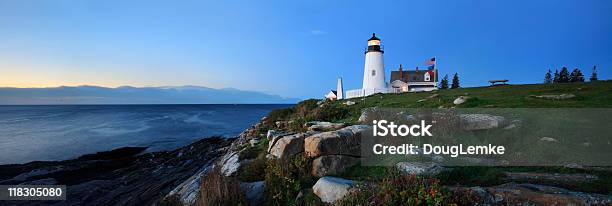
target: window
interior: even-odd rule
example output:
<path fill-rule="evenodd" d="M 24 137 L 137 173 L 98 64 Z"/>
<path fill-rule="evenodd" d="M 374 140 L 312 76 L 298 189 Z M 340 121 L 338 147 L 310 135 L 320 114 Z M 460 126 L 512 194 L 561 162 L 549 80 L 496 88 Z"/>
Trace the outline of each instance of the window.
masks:
<path fill-rule="evenodd" d="M 374 70 L 372 70 L 372 76 L 375 76 L 376 75 L 376 71 Z"/>
<path fill-rule="evenodd" d="M 430 77 L 429 73 L 425 73 L 424 77 L 424 81 L 430 81 Z"/>

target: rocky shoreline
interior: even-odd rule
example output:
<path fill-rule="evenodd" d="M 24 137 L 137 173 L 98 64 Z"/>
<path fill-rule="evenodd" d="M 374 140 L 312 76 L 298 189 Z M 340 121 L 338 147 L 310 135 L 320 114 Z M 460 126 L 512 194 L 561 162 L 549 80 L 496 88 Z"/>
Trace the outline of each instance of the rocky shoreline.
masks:
<path fill-rule="evenodd" d="M 172 151 L 165 151 L 140 154 L 147 148 L 141 147 L 126 147 L 100 153 L 85 155 L 73 160 L 57 161 L 39 161 L 23 164 L 0 165 L 0 184 L 5 185 L 67 185 L 67 201 L 4 201 L 1 205 L 152 205 L 161 203 L 170 193 L 177 194 L 190 193 L 179 189 L 194 176 L 198 176 L 215 162 L 217 158 L 225 154 L 234 139 L 218 137 L 206 138 Z"/>

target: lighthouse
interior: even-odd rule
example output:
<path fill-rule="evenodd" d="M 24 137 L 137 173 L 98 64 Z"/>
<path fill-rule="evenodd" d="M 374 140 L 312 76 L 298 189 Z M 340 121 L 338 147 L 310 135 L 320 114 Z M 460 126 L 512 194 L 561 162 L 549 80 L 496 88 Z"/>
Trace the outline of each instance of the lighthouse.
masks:
<path fill-rule="evenodd" d="M 365 96 L 376 93 L 386 91 L 385 76 L 383 64 L 383 55 L 384 51 L 381 47 L 381 40 L 375 36 L 375 33 L 373 33 L 371 38 L 367 42 L 368 46 L 365 52 L 365 63 L 364 70 L 363 83 L 362 90 Z"/>

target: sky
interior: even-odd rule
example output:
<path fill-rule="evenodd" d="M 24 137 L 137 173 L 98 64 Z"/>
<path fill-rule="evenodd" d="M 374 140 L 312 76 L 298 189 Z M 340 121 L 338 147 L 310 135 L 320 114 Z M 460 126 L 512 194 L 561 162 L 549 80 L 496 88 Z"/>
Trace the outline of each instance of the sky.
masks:
<path fill-rule="evenodd" d="M 331 89 L 335 89 L 337 78 L 342 76 L 345 90 L 361 88 L 366 42 L 374 31 L 382 40 L 387 81 L 390 70 L 396 70 L 400 63 L 406 70 L 418 66 L 425 68 L 424 61 L 435 55 L 441 75 L 458 73 L 463 87 L 487 85 L 487 79 L 507 79 L 516 84 L 542 82 L 547 69 L 558 69 L 564 66 L 581 69 L 589 77 L 593 65 L 597 65 L 599 79 L 612 78 L 612 0 L 560 0 L 490 1 L 486 0 L 428 1 L 359 1 L 352 0 L 274 1 L 154 1 L 0 0 L 0 87 L 43 87 L 89 85 L 112 87 L 127 85 L 140 87 L 147 86 L 172 86 L 189 85 L 259 91 L 286 97 L 309 98 L 320 98 Z"/>

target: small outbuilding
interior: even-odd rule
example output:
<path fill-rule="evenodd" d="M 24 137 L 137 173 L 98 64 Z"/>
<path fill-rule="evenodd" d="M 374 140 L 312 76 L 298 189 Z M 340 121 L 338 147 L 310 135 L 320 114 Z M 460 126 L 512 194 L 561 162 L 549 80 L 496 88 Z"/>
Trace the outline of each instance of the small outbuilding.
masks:
<path fill-rule="evenodd" d="M 332 90 L 331 89 L 329 93 L 325 95 L 325 98 L 329 100 L 336 100 L 338 99 L 337 92 L 338 91 Z"/>

